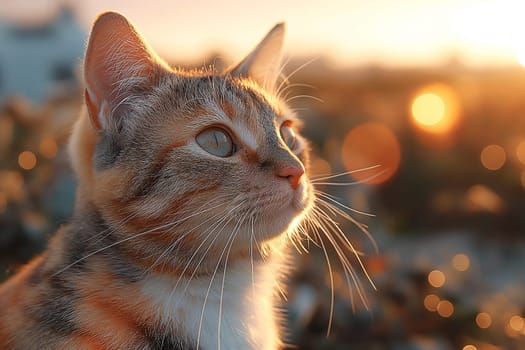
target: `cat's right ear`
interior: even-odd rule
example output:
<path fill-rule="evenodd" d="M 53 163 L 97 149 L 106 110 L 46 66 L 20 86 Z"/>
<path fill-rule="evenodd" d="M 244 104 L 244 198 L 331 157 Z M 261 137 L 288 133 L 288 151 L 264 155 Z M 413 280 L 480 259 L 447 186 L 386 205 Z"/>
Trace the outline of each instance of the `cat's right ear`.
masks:
<path fill-rule="evenodd" d="M 271 91 L 274 87 L 281 70 L 282 48 L 284 39 L 285 27 L 285 23 L 277 23 L 268 33 L 254 49 L 238 64 L 230 70 L 230 75 L 252 79 L 261 86 Z"/>
<path fill-rule="evenodd" d="M 84 66 L 84 75 L 86 87 L 85 94 L 85 101 L 92 124 L 97 130 L 119 130 L 122 125 L 122 113 L 116 113 L 120 109 L 125 108 L 126 103 L 139 91 L 149 86 L 158 75 L 161 70 L 167 66 L 152 50 L 130 22 L 123 15 L 113 12 L 107 12 L 97 18 L 92 28 L 86 52 Z"/>

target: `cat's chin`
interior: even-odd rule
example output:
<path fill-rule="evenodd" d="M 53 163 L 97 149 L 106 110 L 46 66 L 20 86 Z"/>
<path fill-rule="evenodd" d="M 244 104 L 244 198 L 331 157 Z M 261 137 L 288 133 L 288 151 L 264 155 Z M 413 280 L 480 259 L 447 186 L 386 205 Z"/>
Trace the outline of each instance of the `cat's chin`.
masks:
<path fill-rule="evenodd" d="M 309 184 L 301 183 L 297 189 L 293 191 L 290 199 L 281 201 L 276 201 L 276 203 L 272 203 L 271 207 L 267 208 L 267 215 L 266 215 L 259 231 L 260 239 L 265 240 L 272 239 L 284 233 L 294 229 L 302 220 L 311 205 L 311 197 Z"/>
<path fill-rule="evenodd" d="M 292 200 L 291 205 L 293 209 L 297 210 L 297 215 L 298 215 L 305 211 L 309 208 L 311 195 L 310 191 L 311 191 L 310 185 L 306 184 L 305 182 L 301 182 L 298 187 L 294 192 Z"/>

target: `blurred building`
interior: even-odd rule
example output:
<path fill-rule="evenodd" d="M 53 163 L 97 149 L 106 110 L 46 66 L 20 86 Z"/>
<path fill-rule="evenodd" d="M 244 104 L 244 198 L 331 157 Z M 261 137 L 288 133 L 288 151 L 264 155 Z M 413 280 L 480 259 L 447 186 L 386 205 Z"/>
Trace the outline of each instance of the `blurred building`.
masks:
<path fill-rule="evenodd" d="M 0 104 L 10 97 L 17 95 L 22 95 L 36 104 L 41 104 L 46 98 L 55 93 L 58 87 L 76 82 L 76 68 L 80 62 L 84 50 L 86 34 L 77 22 L 71 10 L 67 7 L 63 7 L 53 19 L 43 24 L 22 24 L 0 18 Z"/>

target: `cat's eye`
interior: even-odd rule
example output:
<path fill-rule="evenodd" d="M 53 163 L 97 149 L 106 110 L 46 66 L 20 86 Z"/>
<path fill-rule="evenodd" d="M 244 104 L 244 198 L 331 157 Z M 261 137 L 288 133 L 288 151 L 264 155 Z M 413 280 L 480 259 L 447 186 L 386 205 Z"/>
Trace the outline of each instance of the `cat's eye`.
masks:
<path fill-rule="evenodd" d="M 297 138 L 295 133 L 293 129 L 290 125 L 286 124 L 283 124 L 280 129 L 280 133 L 283 140 L 286 144 L 290 150 L 294 150 L 296 148 L 297 144 Z"/>
<path fill-rule="evenodd" d="M 213 127 L 204 130 L 196 136 L 196 141 L 202 149 L 211 154 L 220 157 L 228 157 L 234 154 L 236 150 L 235 144 L 234 144 L 230 135 L 223 129 L 217 127 Z"/>

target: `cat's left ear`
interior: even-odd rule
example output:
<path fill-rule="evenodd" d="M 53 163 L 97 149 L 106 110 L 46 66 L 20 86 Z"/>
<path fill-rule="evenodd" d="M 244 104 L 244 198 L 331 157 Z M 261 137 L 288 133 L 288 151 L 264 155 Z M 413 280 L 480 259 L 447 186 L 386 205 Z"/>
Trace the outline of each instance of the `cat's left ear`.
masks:
<path fill-rule="evenodd" d="M 279 76 L 281 66 L 283 39 L 284 41 L 285 23 L 277 23 L 269 32 L 248 56 L 247 56 L 238 64 L 230 70 L 230 75 L 239 77 L 250 78 L 266 89 L 272 91 Z"/>
<path fill-rule="evenodd" d="M 167 66 L 153 51 L 131 23 L 121 14 L 114 12 L 108 12 L 99 16 L 93 26 L 86 51 L 84 67 L 84 75 L 86 86 L 85 97 L 87 109 L 93 126 L 98 130 L 118 130 L 125 121 L 124 113 L 117 113 L 118 109 L 125 109 L 126 104 L 130 103 L 135 95 L 151 86 L 153 82 Z"/>

